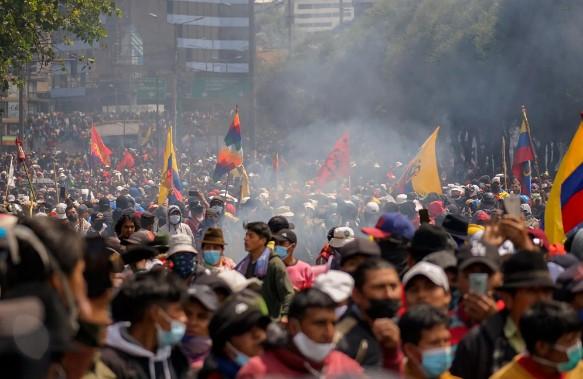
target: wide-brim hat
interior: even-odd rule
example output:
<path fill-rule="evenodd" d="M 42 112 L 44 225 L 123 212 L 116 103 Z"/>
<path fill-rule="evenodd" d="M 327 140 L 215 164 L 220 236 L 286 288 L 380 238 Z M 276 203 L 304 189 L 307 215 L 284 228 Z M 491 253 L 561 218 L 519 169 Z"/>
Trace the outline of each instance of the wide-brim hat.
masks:
<path fill-rule="evenodd" d="M 542 288 L 555 289 L 556 287 L 548 271 L 544 271 L 530 271 L 521 273 L 513 274 L 504 278 L 504 284 L 495 289 L 502 290 L 500 291 L 524 288 Z"/>
<path fill-rule="evenodd" d="M 208 228 L 205 233 L 201 242 L 201 245 L 204 244 L 219 245 L 224 246 L 228 244 L 225 242 L 223 232 L 221 228 Z"/>

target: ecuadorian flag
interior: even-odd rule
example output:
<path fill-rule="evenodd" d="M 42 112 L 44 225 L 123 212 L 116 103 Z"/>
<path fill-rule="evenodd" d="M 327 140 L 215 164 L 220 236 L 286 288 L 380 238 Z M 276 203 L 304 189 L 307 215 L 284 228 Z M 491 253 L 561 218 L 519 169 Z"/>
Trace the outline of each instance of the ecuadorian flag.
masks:
<path fill-rule="evenodd" d="M 530 138 L 530 134 L 525 111 L 523 111 L 522 120 L 518 142 L 514 154 L 513 166 L 512 167 L 513 176 L 519 180 L 521 185 L 521 194 L 529 196 L 531 195 L 531 161 L 534 160 L 534 153 L 532 149 L 532 144 Z"/>
<path fill-rule="evenodd" d="M 416 156 L 409 162 L 404 171 L 396 186 L 398 192 L 403 193 L 414 191 L 421 194 L 425 194 L 433 192 L 438 194 L 442 193 L 441 184 L 438 169 L 436 150 L 436 144 L 440 127 L 437 127 L 435 130 L 423 144 L 420 148 Z"/>
<path fill-rule="evenodd" d="M 562 243 L 566 234 L 576 226 L 583 221 L 583 148 L 583 114 L 581 114 L 582 120 L 574 137 L 569 147 L 562 160 L 553 184 L 551 192 L 546 206 L 545 215 L 545 231 L 551 243 Z"/>
<path fill-rule="evenodd" d="M 180 180 L 177 161 L 172 138 L 172 127 L 168 128 L 162 171 L 161 174 L 160 186 L 158 198 L 158 204 L 162 205 L 167 198 L 170 204 L 183 201 L 182 190 L 182 184 Z"/>

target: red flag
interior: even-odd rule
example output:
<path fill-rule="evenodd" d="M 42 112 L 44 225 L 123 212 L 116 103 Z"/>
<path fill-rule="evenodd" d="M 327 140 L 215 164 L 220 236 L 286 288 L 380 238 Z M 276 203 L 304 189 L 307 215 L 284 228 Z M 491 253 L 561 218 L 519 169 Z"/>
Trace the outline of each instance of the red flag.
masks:
<path fill-rule="evenodd" d="M 102 165 L 108 166 L 111 164 L 110 157 L 112 153 L 110 149 L 105 145 L 95 126 L 92 126 L 91 131 L 90 145 L 90 149 L 91 155 L 101 162 Z"/>
<path fill-rule="evenodd" d="M 121 160 L 117 163 L 116 168 L 117 171 L 121 171 L 125 169 L 131 169 L 135 167 L 135 160 L 132 154 L 126 149 L 123 156 Z"/>
<path fill-rule="evenodd" d="M 17 157 L 19 161 L 20 162 L 24 162 L 26 159 L 26 155 L 24 150 L 23 147 L 22 141 L 17 137 L 15 143 L 16 143 L 18 154 L 17 152 Z"/>
<path fill-rule="evenodd" d="M 320 169 L 316 178 L 316 183 L 321 186 L 338 178 L 349 176 L 350 161 L 349 146 L 349 136 L 348 132 L 345 132 L 340 139 L 338 139 L 323 165 Z"/>

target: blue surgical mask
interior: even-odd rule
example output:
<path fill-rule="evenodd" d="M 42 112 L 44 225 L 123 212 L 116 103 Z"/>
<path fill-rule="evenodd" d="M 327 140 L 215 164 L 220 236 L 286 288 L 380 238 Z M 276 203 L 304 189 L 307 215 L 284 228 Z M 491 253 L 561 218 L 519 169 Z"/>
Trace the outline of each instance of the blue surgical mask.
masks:
<path fill-rule="evenodd" d="M 219 250 L 204 250 L 203 253 L 203 258 L 204 262 L 208 265 L 213 266 L 219 263 L 221 256 L 221 251 Z"/>
<path fill-rule="evenodd" d="M 568 360 L 557 365 L 558 371 L 564 373 L 571 371 L 577 366 L 583 357 L 582 345 L 581 341 L 577 341 L 577 343 L 565 350 L 566 355 L 567 353 Z"/>
<path fill-rule="evenodd" d="M 422 354 L 422 367 L 426 374 L 430 378 L 437 378 L 449 369 L 453 361 L 453 353 L 451 347 L 447 347 L 443 348 L 438 348 L 424 351 Z"/>
<path fill-rule="evenodd" d="M 247 364 L 250 359 L 247 355 L 241 352 L 235 348 L 232 344 L 228 342 L 227 344 L 227 348 L 231 350 L 234 356 L 233 359 L 234 362 L 241 367 Z"/>
<path fill-rule="evenodd" d="M 285 259 L 288 255 L 288 248 L 287 248 L 283 246 L 277 245 L 274 250 L 275 254 L 279 256 L 281 259 Z"/>
<path fill-rule="evenodd" d="M 178 320 L 175 320 L 164 314 L 164 318 L 170 323 L 170 330 L 167 331 L 163 329 L 158 325 L 156 325 L 157 330 L 158 346 L 161 347 L 173 346 L 180 343 L 185 334 L 186 330 L 186 325 Z"/>

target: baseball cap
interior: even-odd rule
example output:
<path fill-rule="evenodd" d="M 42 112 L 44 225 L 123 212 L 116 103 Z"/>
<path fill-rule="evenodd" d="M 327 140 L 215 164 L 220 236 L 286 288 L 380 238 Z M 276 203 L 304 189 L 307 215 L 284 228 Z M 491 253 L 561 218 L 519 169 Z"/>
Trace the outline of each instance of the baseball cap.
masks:
<path fill-rule="evenodd" d="M 354 256 L 360 255 L 373 256 L 380 256 L 381 253 L 380 248 L 376 243 L 367 239 L 361 238 L 355 238 L 353 241 L 349 242 L 339 249 L 339 252 L 341 256 L 341 261 L 344 262 L 348 259 Z"/>
<path fill-rule="evenodd" d="M 283 229 L 294 229 L 294 225 L 289 223 L 289 222 L 286 217 L 279 215 L 275 216 L 273 216 L 268 222 L 269 229 L 270 229 L 272 233 L 276 233 Z"/>
<path fill-rule="evenodd" d="M 297 237 L 295 233 L 292 230 L 288 229 L 283 229 L 274 235 L 273 234 L 273 239 L 277 242 L 288 242 L 291 244 L 297 244 Z"/>
<path fill-rule="evenodd" d="M 392 236 L 399 236 L 409 240 L 411 240 L 415 232 L 415 229 L 412 223 L 403 214 L 396 212 L 391 212 L 389 213 L 385 213 L 379 217 L 375 227 L 370 227 L 362 228 L 362 232 L 375 238 L 379 238 L 380 239 Z"/>
<path fill-rule="evenodd" d="M 192 284 L 188 289 L 188 295 L 190 299 L 194 299 L 198 301 L 209 311 L 214 312 L 218 309 L 219 304 L 218 299 L 216 295 L 210 286 L 202 284 Z"/>
<path fill-rule="evenodd" d="M 400 194 L 396 196 L 396 204 L 401 204 L 405 203 L 408 199 L 407 195 L 405 194 Z"/>
<path fill-rule="evenodd" d="M 380 212 L 380 208 L 377 202 L 371 201 L 372 202 L 368 202 L 365 207 L 365 213 L 373 214 L 377 214 Z"/>
<path fill-rule="evenodd" d="M 260 290 L 262 282 L 256 278 L 251 278 L 247 279 L 244 275 L 235 270 L 228 270 L 217 273 L 217 277 L 224 281 L 229 288 L 233 293 L 237 293 L 242 291 L 248 288 L 254 290 Z"/>
<path fill-rule="evenodd" d="M 482 264 L 486 266 L 494 272 L 500 272 L 501 258 L 497 247 L 486 245 L 479 241 L 472 241 L 471 245 L 463 247 L 459 252 L 458 259 L 460 261 L 459 268 L 460 270 L 464 270 L 474 264 Z"/>
<path fill-rule="evenodd" d="M 241 335 L 256 327 L 266 328 L 271 322 L 265 302 L 259 295 L 249 290 L 245 290 L 228 298 L 225 302 L 215 313 L 209 324 L 209 333 L 213 343 L 213 348 L 223 348 L 224 346 L 231 337 Z"/>
<path fill-rule="evenodd" d="M 581 263 L 570 267 L 559 275 L 557 279 L 557 284 L 560 290 L 567 291 L 572 294 L 576 293 L 583 292 L 583 263 Z"/>
<path fill-rule="evenodd" d="M 183 234 L 177 234 L 171 236 L 169 240 L 170 249 L 168 251 L 168 257 L 178 252 L 190 252 L 194 254 L 198 253 L 192 244 L 192 240 L 189 235 Z"/>
<path fill-rule="evenodd" d="M 354 231 L 349 227 L 336 227 L 333 232 L 332 237 L 329 242 L 330 246 L 336 248 L 340 248 L 350 242 L 354 240 Z"/>
<path fill-rule="evenodd" d="M 452 252 L 447 250 L 437 251 L 439 252 L 432 253 L 423 258 L 423 262 L 424 261 L 435 264 L 445 270 L 452 268 L 457 268 L 457 263 L 458 261 L 455 256 Z"/>
<path fill-rule="evenodd" d="M 410 281 L 414 278 L 418 276 L 422 276 L 428 279 L 437 286 L 444 288 L 447 291 L 449 291 L 449 284 L 447 276 L 442 268 L 432 263 L 421 261 L 414 266 L 407 272 L 403 278 L 403 284 L 406 289 Z"/>
<path fill-rule="evenodd" d="M 335 303 L 340 303 L 350 298 L 354 285 L 354 281 L 351 275 L 341 271 L 331 270 L 326 273 L 319 275 L 315 281 L 313 287 L 318 289 L 327 294 L 332 298 Z"/>

